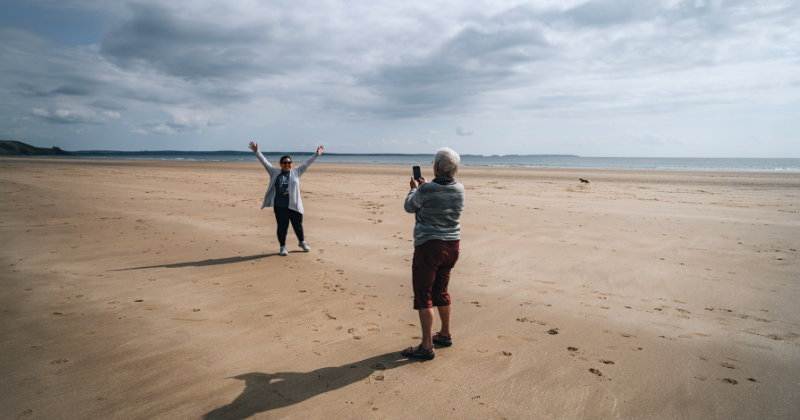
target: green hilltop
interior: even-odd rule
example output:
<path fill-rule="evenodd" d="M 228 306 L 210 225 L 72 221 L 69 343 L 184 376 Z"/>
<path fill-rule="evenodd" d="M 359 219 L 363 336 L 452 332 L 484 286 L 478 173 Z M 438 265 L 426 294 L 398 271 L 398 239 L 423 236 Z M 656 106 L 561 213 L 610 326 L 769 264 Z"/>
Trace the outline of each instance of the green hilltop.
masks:
<path fill-rule="evenodd" d="M 73 154 L 57 147 L 47 148 L 41 148 L 29 145 L 18 141 L 8 140 L 0 140 L 0 155 L 5 156 L 44 156 L 67 155 Z"/>

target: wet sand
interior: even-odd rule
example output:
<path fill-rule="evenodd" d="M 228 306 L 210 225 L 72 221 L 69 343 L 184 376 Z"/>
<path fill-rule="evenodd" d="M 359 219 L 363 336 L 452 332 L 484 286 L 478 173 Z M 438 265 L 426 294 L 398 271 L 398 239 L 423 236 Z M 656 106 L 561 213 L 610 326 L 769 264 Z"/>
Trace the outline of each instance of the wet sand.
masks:
<path fill-rule="evenodd" d="M 227 163 L 21 159 L 0 159 L 0 355 L 0 419 L 37 419 L 452 418 L 456 419 L 603 418 L 799 418 L 800 385 L 800 264 L 800 174 L 489 168 L 462 168 L 457 178 L 467 189 L 460 259 L 452 275 L 454 346 L 437 349 L 434 361 L 405 360 L 398 350 L 419 343 L 419 321 L 412 307 L 411 273 L 413 217 L 402 210 L 410 167 L 314 164 L 302 179 L 306 235 L 312 252 L 301 253 L 290 229 L 288 257 L 279 257 L 272 209 L 259 210 L 268 178 L 259 163 Z"/>

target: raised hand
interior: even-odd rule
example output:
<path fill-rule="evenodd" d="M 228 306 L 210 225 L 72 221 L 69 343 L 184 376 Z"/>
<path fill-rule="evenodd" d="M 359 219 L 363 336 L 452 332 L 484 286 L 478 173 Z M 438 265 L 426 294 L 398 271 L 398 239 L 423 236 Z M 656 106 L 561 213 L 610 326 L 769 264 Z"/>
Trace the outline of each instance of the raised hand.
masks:
<path fill-rule="evenodd" d="M 254 152 L 256 152 L 258 151 L 258 147 L 257 143 L 255 143 L 251 141 L 249 144 L 249 148 Z"/>
<path fill-rule="evenodd" d="M 317 149 L 317 153 L 320 154 L 322 154 L 324 152 L 324 148 L 323 146 L 319 146 Z"/>

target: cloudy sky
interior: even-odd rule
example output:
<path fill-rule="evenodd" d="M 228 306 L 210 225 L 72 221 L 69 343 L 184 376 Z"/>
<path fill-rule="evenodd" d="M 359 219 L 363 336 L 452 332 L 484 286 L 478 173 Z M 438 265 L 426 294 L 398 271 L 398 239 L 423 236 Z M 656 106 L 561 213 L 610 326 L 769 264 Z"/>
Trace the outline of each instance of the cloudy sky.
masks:
<path fill-rule="evenodd" d="M 427 153 L 445 145 L 470 154 L 575 154 L 586 156 L 723 157 L 800 157 L 800 1 L 669 0 L 449 1 L 225 0 L 2 0 L 0 8 L 0 137 L 45 147 L 58 146 L 67 150 L 245 150 L 248 141 L 258 141 L 264 150 L 310 150 L 322 143 L 331 152 Z"/>

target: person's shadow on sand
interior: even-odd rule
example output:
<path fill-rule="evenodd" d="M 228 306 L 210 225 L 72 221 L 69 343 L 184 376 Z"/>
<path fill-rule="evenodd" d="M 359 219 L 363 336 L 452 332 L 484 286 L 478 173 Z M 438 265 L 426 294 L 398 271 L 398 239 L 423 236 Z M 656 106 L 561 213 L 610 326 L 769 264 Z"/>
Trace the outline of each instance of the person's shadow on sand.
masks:
<path fill-rule="evenodd" d="M 327 367 L 309 372 L 279 372 L 270 374 L 258 372 L 241 374 L 232 378 L 244 381 L 246 388 L 232 403 L 206 413 L 203 417 L 204 420 L 238 420 L 248 418 L 256 414 L 296 404 L 324 393 L 335 390 L 365 379 L 377 371 L 382 371 L 421 361 L 417 359 L 408 359 L 398 353 L 394 352 L 335 367 Z"/>
<path fill-rule="evenodd" d="M 137 267 L 132 268 L 112 270 L 113 271 L 123 271 L 158 268 L 173 268 L 196 267 L 219 265 L 245 262 L 270 257 L 278 256 L 280 253 L 274 253 L 270 254 L 262 254 L 247 256 L 240 256 L 215 259 L 209 259 L 198 261 L 178 263 L 158 265 Z M 304 251 L 293 251 L 289 253 L 300 253 Z"/>

